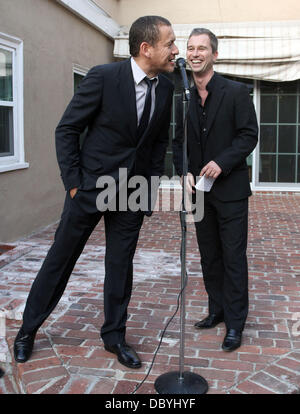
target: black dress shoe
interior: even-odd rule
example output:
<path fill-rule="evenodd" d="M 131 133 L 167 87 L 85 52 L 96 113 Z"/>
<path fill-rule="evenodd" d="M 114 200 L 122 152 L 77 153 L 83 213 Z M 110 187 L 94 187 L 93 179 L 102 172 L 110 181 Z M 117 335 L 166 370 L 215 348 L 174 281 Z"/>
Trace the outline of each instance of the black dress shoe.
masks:
<path fill-rule="evenodd" d="M 227 352 L 233 351 L 239 347 L 240 347 L 242 339 L 242 332 L 238 330 L 232 329 L 228 329 L 222 345 L 222 349 Z"/>
<path fill-rule="evenodd" d="M 33 349 L 34 341 L 36 333 L 30 334 L 25 334 L 21 328 L 16 337 L 14 343 L 14 357 L 16 361 L 17 362 L 21 363 L 25 363 L 30 357 Z"/>
<path fill-rule="evenodd" d="M 132 368 L 140 368 L 142 364 L 139 358 L 134 349 L 125 343 L 110 345 L 105 344 L 104 346 L 105 350 L 112 353 L 116 354 L 119 362 L 127 367 Z"/>
<path fill-rule="evenodd" d="M 206 318 L 200 321 L 195 323 L 195 328 L 200 329 L 207 329 L 215 327 L 219 323 L 224 321 L 224 319 L 223 315 L 215 314 L 209 314 Z"/>

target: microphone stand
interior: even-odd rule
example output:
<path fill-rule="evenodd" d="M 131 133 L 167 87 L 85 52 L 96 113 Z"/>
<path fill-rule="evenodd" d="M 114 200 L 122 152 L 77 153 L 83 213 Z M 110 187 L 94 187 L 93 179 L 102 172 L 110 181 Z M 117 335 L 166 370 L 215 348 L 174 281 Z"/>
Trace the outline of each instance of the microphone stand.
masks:
<path fill-rule="evenodd" d="M 156 379 L 154 386 L 156 390 L 159 394 L 205 394 L 208 390 L 208 385 L 206 380 L 201 376 L 192 372 L 184 371 L 184 355 L 185 333 L 185 318 L 186 314 L 185 309 L 185 291 L 187 284 L 186 259 L 186 235 L 187 231 L 186 220 L 188 212 L 187 213 L 185 202 L 186 184 L 188 168 L 187 153 L 187 126 L 186 117 L 190 96 L 190 91 L 185 86 L 184 88 L 182 100 L 183 108 L 183 122 L 184 128 L 183 151 L 183 180 L 182 184 L 183 188 L 182 193 L 182 207 L 180 213 L 181 232 L 182 238 L 180 257 L 181 257 L 181 290 L 180 313 L 180 340 L 179 363 L 179 371 L 174 371 L 163 374 Z"/>

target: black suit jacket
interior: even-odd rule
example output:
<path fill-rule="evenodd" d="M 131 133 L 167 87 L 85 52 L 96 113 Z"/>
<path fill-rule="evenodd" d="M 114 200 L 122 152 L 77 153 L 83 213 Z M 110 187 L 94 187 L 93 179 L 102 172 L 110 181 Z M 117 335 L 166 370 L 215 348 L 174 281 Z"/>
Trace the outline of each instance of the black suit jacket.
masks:
<path fill-rule="evenodd" d="M 201 169 L 211 160 L 215 161 L 222 169 L 220 176 L 216 179 L 211 191 L 217 198 L 223 201 L 233 201 L 248 197 L 251 193 L 248 170 L 246 159 L 256 146 L 258 138 L 258 126 L 253 103 L 247 88 L 244 84 L 226 79 L 215 72 L 214 87 L 210 101 L 205 135 L 200 136 L 200 129 L 197 109 L 198 101 L 195 86 L 191 88 L 191 98 L 187 115 L 188 147 L 188 169 L 195 177 L 199 176 Z M 173 144 L 174 165 L 178 174 L 182 176 L 182 147 L 183 135 L 182 104 L 178 102 L 176 110 L 176 134 Z"/>
<path fill-rule="evenodd" d="M 56 129 L 56 146 L 57 156 L 62 178 L 66 191 L 76 187 L 82 190 L 95 190 L 96 182 L 100 176 L 107 175 L 114 177 L 118 183 L 119 168 L 128 168 L 128 176 L 141 175 L 148 179 L 152 176 L 162 176 L 164 169 L 164 161 L 168 139 L 168 133 L 171 113 L 173 85 L 165 76 L 159 74 L 159 82 L 156 88 L 155 110 L 147 129 L 140 140 L 136 139 L 137 122 L 136 97 L 130 60 L 93 67 L 81 82 Z M 79 147 L 79 141 L 80 135 L 87 126 L 88 130 L 81 149 Z"/>

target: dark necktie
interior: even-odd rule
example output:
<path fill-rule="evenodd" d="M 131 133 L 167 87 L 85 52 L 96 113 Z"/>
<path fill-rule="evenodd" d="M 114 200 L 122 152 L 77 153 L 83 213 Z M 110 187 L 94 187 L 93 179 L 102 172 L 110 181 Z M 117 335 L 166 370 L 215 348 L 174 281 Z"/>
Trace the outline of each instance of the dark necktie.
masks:
<path fill-rule="evenodd" d="M 146 94 L 145 102 L 143 111 L 137 131 L 137 137 L 140 138 L 142 137 L 148 125 L 150 116 L 152 98 L 151 100 L 151 93 L 153 82 L 157 80 L 155 79 L 150 79 L 146 76 L 144 79 L 148 86 Z"/>

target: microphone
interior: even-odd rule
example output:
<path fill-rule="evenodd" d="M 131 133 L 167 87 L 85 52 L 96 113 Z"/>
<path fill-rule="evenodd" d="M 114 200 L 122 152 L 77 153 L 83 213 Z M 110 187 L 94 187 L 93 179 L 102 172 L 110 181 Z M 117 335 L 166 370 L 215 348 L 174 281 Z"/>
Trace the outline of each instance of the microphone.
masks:
<path fill-rule="evenodd" d="M 188 100 L 190 100 L 190 95 L 189 84 L 185 68 L 186 66 L 185 59 L 183 58 L 178 58 L 176 61 L 176 66 L 180 71 L 183 83 L 184 92 L 187 99 Z"/>

